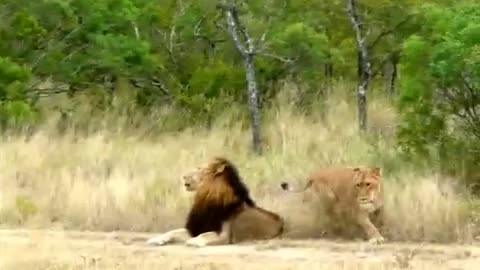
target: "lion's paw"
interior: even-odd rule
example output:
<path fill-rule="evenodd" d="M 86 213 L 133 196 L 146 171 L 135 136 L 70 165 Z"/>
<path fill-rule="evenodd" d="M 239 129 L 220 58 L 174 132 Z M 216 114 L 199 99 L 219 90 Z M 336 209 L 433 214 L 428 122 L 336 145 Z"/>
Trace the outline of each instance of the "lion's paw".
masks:
<path fill-rule="evenodd" d="M 159 246 L 161 246 L 167 244 L 170 240 L 170 236 L 166 234 L 162 234 L 164 235 L 161 235 L 148 239 L 147 242 L 148 245 Z"/>
<path fill-rule="evenodd" d="M 206 240 L 200 237 L 193 237 L 195 238 L 191 238 L 185 242 L 187 246 L 196 247 L 203 247 L 207 246 Z"/>
<path fill-rule="evenodd" d="M 384 237 L 380 236 L 379 237 L 375 237 L 368 240 L 369 244 L 374 245 L 376 245 L 383 244 L 385 241 Z"/>

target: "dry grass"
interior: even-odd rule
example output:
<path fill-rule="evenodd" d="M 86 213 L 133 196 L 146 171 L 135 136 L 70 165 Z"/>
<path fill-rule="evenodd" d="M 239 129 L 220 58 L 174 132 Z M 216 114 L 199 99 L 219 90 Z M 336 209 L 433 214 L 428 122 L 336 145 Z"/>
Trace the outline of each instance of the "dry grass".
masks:
<path fill-rule="evenodd" d="M 387 197 L 386 206 L 388 210 L 386 232 L 387 237 L 398 240 L 458 241 L 471 239 L 466 195 L 456 188 L 453 181 L 433 172 L 417 171 L 398 160 L 392 137 L 396 115 L 388 101 L 378 97 L 370 103 L 370 121 L 375 139 L 359 136 L 357 131 L 355 105 L 344 96 L 339 95 L 331 98 L 325 122 L 314 116 L 305 116 L 297 113 L 280 97 L 277 106 L 273 106 L 264 117 L 264 131 L 267 147 L 264 157 L 254 157 L 249 149 L 250 132 L 242 129 L 240 124 L 230 124 L 235 113 L 227 113 L 219 119 L 211 130 L 193 129 L 174 134 L 164 134 L 149 140 L 133 135 L 127 136 L 123 133 L 101 132 L 84 137 L 70 135 L 55 137 L 47 128 L 28 137 L 8 137 L 0 142 L 0 174 L 1 184 L 0 221 L 10 226 L 43 227 L 58 226 L 69 229 L 162 231 L 181 224 L 189 202 L 178 184 L 179 174 L 214 155 L 223 155 L 235 162 L 259 203 L 284 215 L 291 225 L 307 231 L 315 225 L 314 215 L 306 207 L 302 212 L 300 199 L 280 194 L 279 181 L 285 178 L 300 179 L 319 165 L 338 163 L 349 164 L 378 164 L 384 167 Z"/>

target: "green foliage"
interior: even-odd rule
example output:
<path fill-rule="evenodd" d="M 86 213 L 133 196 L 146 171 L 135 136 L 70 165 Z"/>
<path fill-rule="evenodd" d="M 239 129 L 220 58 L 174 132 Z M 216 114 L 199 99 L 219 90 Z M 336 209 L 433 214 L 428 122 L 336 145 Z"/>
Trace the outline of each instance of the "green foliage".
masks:
<path fill-rule="evenodd" d="M 30 126 L 58 112 L 64 124 L 92 131 L 105 125 L 97 120 L 107 112 L 124 115 L 109 125 L 114 128 L 120 125 L 135 127 L 142 116 L 170 110 L 179 112 L 179 116 L 161 115 L 150 121 L 177 122 L 170 125 L 175 130 L 191 125 L 210 125 L 213 116 L 223 112 L 225 107 L 234 106 L 241 111 L 246 111 L 247 97 L 243 62 L 229 35 L 224 14 L 215 1 L 201 0 L 95 0 L 43 0 L 39 1 L 3 0 L 0 15 L 0 122 L 2 130 Z M 398 136 L 399 142 L 409 157 L 422 156 L 454 167 L 463 162 L 473 163 L 478 160 L 475 148 L 480 128 L 472 118 L 457 116 L 463 113 L 466 105 L 478 104 L 480 68 L 480 7 L 476 1 L 362 0 L 357 2 L 360 16 L 369 33 L 366 38 L 374 74 L 373 85 L 388 77 L 382 78 L 384 65 L 394 55 L 400 55 L 399 83 L 401 92 L 398 98 L 398 108 L 402 115 Z M 328 98 L 326 85 L 337 80 L 357 81 L 357 50 L 351 24 L 345 10 L 345 1 L 338 0 L 268 1 L 248 1 L 238 2 L 239 19 L 258 50 L 254 57 L 261 105 L 272 102 L 284 82 L 294 83 L 299 90 L 293 94 L 297 108 L 306 111 L 315 101 Z M 465 149 L 464 159 L 454 155 L 454 149 Z M 466 96 L 465 78 L 473 92 Z"/>
<path fill-rule="evenodd" d="M 324 33 L 319 33 L 311 26 L 302 22 L 296 22 L 285 26 L 279 34 L 272 41 L 272 46 L 279 49 L 277 50 L 283 54 L 298 58 L 305 64 L 313 65 L 315 64 L 319 65 L 326 57 L 327 51 L 328 39 Z"/>
<path fill-rule="evenodd" d="M 245 80 L 242 61 L 226 30 L 226 22 L 216 1 L 186 1 L 164 0 L 160 1 L 106 0 L 62 0 L 22 1 L 4 0 L 0 27 L 0 56 L 7 57 L 14 62 L 31 67 L 31 79 L 42 82 L 49 79 L 54 82 L 49 89 L 31 89 L 30 96 L 57 91 L 57 84 L 66 85 L 70 95 L 75 99 L 79 91 L 99 91 L 115 95 L 111 90 L 115 80 L 123 78 L 131 82 L 130 88 L 135 92 L 131 100 L 132 104 L 146 110 L 166 105 L 177 107 L 196 119 L 209 119 L 209 115 L 222 111 L 223 106 L 234 102 L 243 107 L 247 100 Z M 354 76 L 355 63 L 350 59 L 356 55 L 350 25 L 344 13 L 344 2 L 335 0 L 323 2 L 312 1 L 285 1 L 281 6 L 275 1 L 246 1 L 239 5 L 240 19 L 261 51 L 256 58 L 257 76 L 262 102 L 268 102 L 278 91 L 280 83 L 293 77 L 297 83 L 307 87 L 314 97 L 324 78 L 324 65 L 332 64 L 338 78 Z M 380 30 L 385 14 L 398 7 L 392 1 L 385 1 L 378 10 L 373 4 L 364 6 L 374 11 L 375 32 Z M 401 4 L 403 15 L 410 5 Z M 264 36 L 264 44 L 257 43 Z M 279 59 L 290 59 L 295 61 L 286 62 Z M 393 24 L 394 20 L 388 19 L 387 24 Z M 111 106 L 107 101 L 103 106 Z"/>
<path fill-rule="evenodd" d="M 14 62 L 7 58 L 0 57 L 0 126 L 4 129 L 8 127 L 16 127 L 23 124 L 31 123 L 34 119 L 35 114 L 33 104 L 29 101 L 28 94 L 27 83 L 31 76 L 30 69 Z"/>
<path fill-rule="evenodd" d="M 402 91 L 399 101 L 399 107 L 403 113 L 402 124 L 399 134 L 400 143 L 406 149 L 409 154 L 419 154 L 424 157 L 431 155 L 433 151 L 440 160 L 440 164 L 447 170 L 468 170 L 475 167 L 465 168 L 466 161 L 472 165 L 479 161 L 478 150 L 478 141 L 480 137 L 480 122 L 476 120 L 479 115 L 475 115 L 477 108 L 480 104 L 480 63 L 478 55 L 480 44 L 480 3 L 467 3 L 449 7 L 444 7 L 436 5 L 425 5 L 421 10 L 424 23 L 420 30 L 405 41 L 403 45 L 403 57 L 401 65 L 402 78 L 401 83 Z"/>

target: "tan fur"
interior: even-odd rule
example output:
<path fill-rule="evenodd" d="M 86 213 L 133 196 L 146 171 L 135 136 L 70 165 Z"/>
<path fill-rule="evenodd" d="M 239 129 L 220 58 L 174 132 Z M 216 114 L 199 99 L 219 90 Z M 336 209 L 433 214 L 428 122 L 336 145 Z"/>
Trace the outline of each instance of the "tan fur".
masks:
<path fill-rule="evenodd" d="M 383 207 L 383 179 L 379 167 L 371 167 L 363 166 L 361 167 L 332 167 L 320 169 L 307 178 L 307 182 L 304 188 L 298 191 L 292 191 L 304 193 L 308 191 L 313 193 L 320 199 L 327 214 L 330 218 L 335 219 L 339 218 L 349 223 L 355 223 L 363 229 L 367 236 L 370 243 L 381 243 L 385 240 L 376 227 L 371 221 L 370 216 L 380 213 Z M 288 183 L 282 183 L 281 186 L 283 190 L 289 190 Z"/>
<path fill-rule="evenodd" d="M 184 242 L 188 245 L 200 247 L 204 246 L 237 242 L 253 239 L 269 239 L 279 236 L 283 231 L 283 220 L 277 214 L 256 206 L 244 184 L 239 178 L 237 170 L 231 162 L 221 157 L 216 157 L 182 177 L 184 187 L 187 191 L 195 192 L 193 204 L 185 228 L 176 229 L 150 239 L 146 242 L 153 245 L 162 245 L 173 242 Z M 201 228 L 217 227 L 211 224 L 222 224 L 218 231 L 206 231 Z M 192 230 L 205 231 L 192 238 Z"/>
<path fill-rule="evenodd" d="M 235 243 L 251 240 L 264 240 L 273 238 L 282 235 L 284 222 L 276 216 L 272 216 L 270 212 L 258 207 L 252 208 L 244 208 L 244 211 L 240 212 L 231 223 L 231 232 L 232 242 Z"/>

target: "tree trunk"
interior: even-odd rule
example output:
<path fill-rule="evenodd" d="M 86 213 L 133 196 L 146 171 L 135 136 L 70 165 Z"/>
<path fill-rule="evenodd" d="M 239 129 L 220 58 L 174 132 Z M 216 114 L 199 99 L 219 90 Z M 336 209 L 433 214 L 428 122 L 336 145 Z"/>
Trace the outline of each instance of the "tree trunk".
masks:
<path fill-rule="evenodd" d="M 371 68 L 369 60 L 368 49 L 366 42 L 366 34 L 363 33 L 363 24 L 358 16 L 356 8 L 356 4 L 354 0 L 347 0 L 347 13 L 349 17 L 353 27 L 357 44 L 358 54 L 357 53 L 358 61 L 358 70 L 359 80 L 357 88 L 358 108 L 358 121 L 360 130 L 365 131 L 367 127 L 367 121 L 368 117 L 367 112 L 367 93 L 369 84 L 371 77 Z"/>
<path fill-rule="evenodd" d="M 248 99 L 252 132 L 252 139 L 253 149 L 257 154 L 262 155 L 261 124 L 261 119 L 259 105 L 258 89 L 256 79 L 254 61 L 255 50 L 256 50 L 252 39 L 238 17 L 238 12 L 234 1 L 230 6 L 224 0 L 220 2 L 220 6 L 223 10 L 227 23 L 227 28 L 229 33 L 236 48 L 243 58 L 245 71 L 246 75 Z"/>
<path fill-rule="evenodd" d="M 390 95 L 391 91 L 391 82 L 393 71 L 392 63 L 391 59 L 388 59 L 384 64 L 382 68 L 383 69 L 382 74 L 383 79 L 384 81 L 384 85 L 385 93 L 389 95 Z"/>
<path fill-rule="evenodd" d="M 361 74 L 360 80 L 358 84 L 357 100 L 358 108 L 358 114 L 359 128 L 362 130 L 366 130 L 367 126 L 367 121 L 368 117 L 367 112 L 367 92 L 369 84 L 369 74 L 366 72 L 362 71 L 362 76 Z"/>
<path fill-rule="evenodd" d="M 258 92 L 256 78 L 253 54 L 245 54 L 244 59 L 244 65 L 246 74 L 246 78 L 248 86 L 248 97 L 250 116 L 251 125 L 252 131 L 252 139 L 254 151 L 258 154 L 262 154 L 261 125 Z"/>
<path fill-rule="evenodd" d="M 395 89 L 397 77 L 398 75 L 398 67 L 399 59 L 398 55 L 394 55 L 391 60 L 391 64 L 392 72 L 390 77 L 389 90 L 389 94 L 392 98 L 395 95 L 396 89 Z"/>
<path fill-rule="evenodd" d="M 333 85 L 333 63 L 331 62 L 331 58 L 330 56 L 328 62 L 324 65 L 325 71 L 325 90 L 324 90 L 326 94 L 325 96 L 327 96 L 331 93 Z"/>

